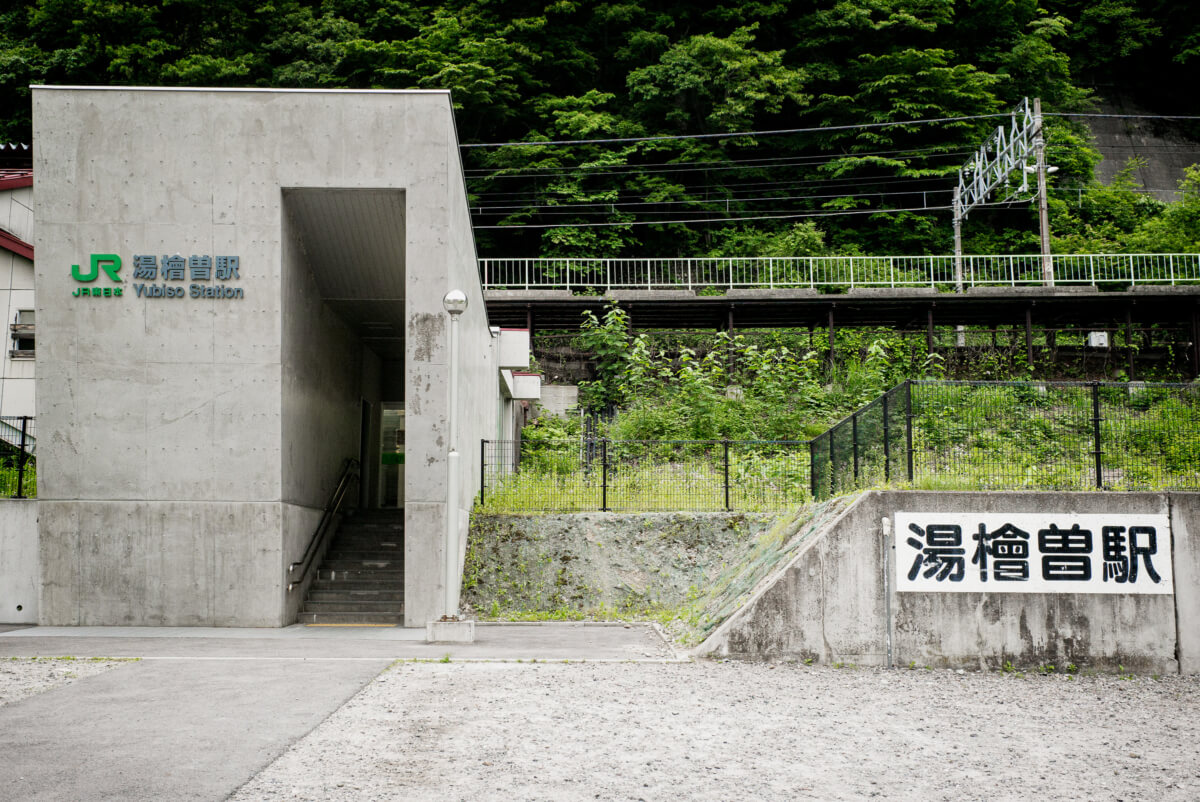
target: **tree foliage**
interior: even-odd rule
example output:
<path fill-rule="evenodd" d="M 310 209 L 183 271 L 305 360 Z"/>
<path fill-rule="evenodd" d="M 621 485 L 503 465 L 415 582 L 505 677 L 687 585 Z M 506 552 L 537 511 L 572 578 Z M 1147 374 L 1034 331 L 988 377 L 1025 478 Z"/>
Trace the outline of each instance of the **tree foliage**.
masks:
<path fill-rule="evenodd" d="M 658 0 L 451 0 L 444 3 L 350 0 L 26 0 L 0 9 L 0 140 L 29 141 L 31 84 L 446 88 L 452 91 L 464 143 L 526 143 L 463 150 L 476 224 L 481 255 L 673 255 L 767 253 L 946 252 L 950 247 L 947 209 L 953 173 L 1009 109 L 1023 96 L 1040 96 L 1049 112 L 1085 111 L 1091 102 L 1087 85 L 1123 84 L 1170 111 L 1183 111 L 1171 93 L 1200 79 L 1200 7 L 1180 0 L 750 0 L 697 4 Z M 1097 156 L 1083 128 L 1054 120 L 1048 135 L 1056 165 L 1056 247 L 1198 247 L 1194 236 L 1162 222 L 1169 208 L 1130 200 L 1139 189 L 1128 180 L 1100 189 L 1091 175 Z M 1026 208 L 973 215 L 968 248 L 1029 248 L 1035 217 Z M 1070 190 L 1095 195 L 1088 207 L 1063 205 Z M 734 136 L 747 131 L 788 132 Z"/>

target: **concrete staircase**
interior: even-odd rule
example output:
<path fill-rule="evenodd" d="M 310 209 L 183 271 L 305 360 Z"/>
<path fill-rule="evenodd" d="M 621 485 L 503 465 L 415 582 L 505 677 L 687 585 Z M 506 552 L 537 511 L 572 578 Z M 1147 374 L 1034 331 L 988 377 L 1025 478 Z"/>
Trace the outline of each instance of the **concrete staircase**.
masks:
<path fill-rule="evenodd" d="M 329 546 L 306 598 L 298 619 L 302 624 L 388 624 L 403 625 L 404 603 L 404 510 L 361 511 L 342 521 Z"/>

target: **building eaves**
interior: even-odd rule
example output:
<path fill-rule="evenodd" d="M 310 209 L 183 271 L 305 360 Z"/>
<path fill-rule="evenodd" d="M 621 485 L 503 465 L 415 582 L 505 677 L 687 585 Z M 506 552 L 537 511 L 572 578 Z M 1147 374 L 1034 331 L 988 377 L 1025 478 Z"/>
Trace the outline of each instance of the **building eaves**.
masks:
<path fill-rule="evenodd" d="M 32 245 L 7 232 L 0 229 L 0 247 L 6 250 L 28 259 L 33 260 L 34 256 L 34 249 Z"/>
<path fill-rule="evenodd" d="M 17 168 L 0 166 L 0 190 L 9 190 L 32 186 L 33 182 L 33 168 L 15 167 Z"/>

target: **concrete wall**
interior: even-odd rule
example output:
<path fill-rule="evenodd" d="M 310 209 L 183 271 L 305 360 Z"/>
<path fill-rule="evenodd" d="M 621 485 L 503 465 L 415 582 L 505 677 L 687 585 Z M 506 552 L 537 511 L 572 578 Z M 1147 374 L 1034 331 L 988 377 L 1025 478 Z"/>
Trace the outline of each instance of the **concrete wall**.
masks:
<path fill-rule="evenodd" d="M 405 394 L 407 424 L 405 534 L 405 625 L 420 626 L 444 613 L 445 582 L 441 568 L 444 563 L 449 387 L 449 321 L 441 302 L 449 289 L 462 289 L 468 296 L 468 308 L 459 322 L 458 450 L 460 454 L 459 535 L 459 566 L 465 553 L 469 509 L 478 490 L 478 446 L 481 439 L 493 436 L 498 394 L 495 350 L 478 277 L 478 270 L 453 119 L 449 106 L 428 120 L 432 134 L 445 144 L 429 166 L 448 175 L 447 183 L 409 188 L 408 196 L 409 218 L 407 252 L 408 265 L 428 265 L 427 270 L 408 269 L 406 280 L 406 307 L 407 323 Z"/>
<path fill-rule="evenodd" d="M 281 572 L 301 559 L 321 519 L 323 509 L 340 476 L 346 458 L 359 456 L 361 404 L 364 390 L 364 347 L 348 325 L 325 304 L 286 206 L 281 221 L 281 269 L 282 459 L 283 539 Z M 284 622 L 291 622 L 297 615 L 308 587 L 306 582 L 285 593 Z"/>
<path fill-rule="evenodd" d="M 409 317 L 440 312 L 440 298 L 451 281 L 472 292 L 473 313 L 464 324 L 464 351 L 474 359 L 463 387 L 467 399 L 478 379 L 482 301 L 473 278 L 474 261 L 448 93 L 78 88 L 35 88 L 33 94 L 37 272 L 39 476 L 43 624 L 288 624 L 283 572 L 335 471 L 334 460 L 358 453 L 358 396 L 343 428 L 330 422 L 350 403 L 349 380 L 362 362 L 304 285 L 292 286 L 299 262 L 284 259 L 281 187 L 408 188 L 407 262 L 415 282 Z M 240 255 L 242 299 L 142 299 L 130 293 L 133 254 Z M 431 370 L 411 383 L 431 425 L 445 410 L 444 333 L 413 326 L 412 332 L 430 334 L 410 347 Z M 124 256 L 125 297 L 76 299 L 69 269 L 95 252 Z M 409 534 L 416 546 L 407 567 L 416 578 L 436 574 L 438 530 L 418 513 Z M 437 499 L 436 455 L 446 432 L 436 426 L 416 437 L 415 460 L 431 460 L 409 475 L 429 477 L 423 497 Z M 311 325 L 331 344 L 312 355 Z M 332 424 L 337 432 L 327 445 L 314 435 Z M 464 440 L 475 436 L 474 422 L 464 426 Z"/>
<path fill-rule="evenodd" d="M 280 257 L 278 189 L 270 181 L 284 137 L 263 135 L 266 118 L 255 95 L 227 95 L 220 110 L 209 93 L 36 88 L 33 99 L 38 360 L 39 488 L 43 593 L 40 617 L 45 624 L 280 624 L 281 547 L 280 532 Z M 132 254 L 239 254 L 243 300 L 136 299 L 132 291 Z M 91 253 L 120 253 L 125 260 L 123 298 L 72 298 L 71 264 L 85 263 Z M 146 125 L 145 120 L 171 120 L 171 125 Z"/>
<path fill-rule="evenodd" d="M 1008 661 L 1022 666 L 1049 664 L 1154 672 L 1200 672 L 1200 547 L 1193 543 L 1193 533 L 1200 531 L 1200 493 L 971 493 L 874 490 L 864 495 L 797 555 L 790 564 L 762 586 L 747 605 L 714 633 L 700 648 L 701 653 L 763 657 L 785 657 L 876 665 L 916 665 L 998 668 Z M 881 521 L 899 511 L 982 512 L 1142 513 L 1171 515 L 1176 595 L 1091 594 L 912 593 L 892 590 L 895 555 L 891 536 L 885 534 Z"/>
<path fill-rule="evenodd" d="M 345 458 L 358 456 L 363 373 L 363 345 L 350 327 L 324 303 L 287 214 L 283 215 L 282 278 L 282 486 L 283 502 L 322 509 L 333 489 Z"/>
<path fill-rule="evenodd" d="M 38 622 L 38 596 L 39 576 L 38 553 L 37 500 L 0 499 L 0 623 L 13 624 L 32 624 Z"/>
<path fill-rule="evenodd" d="M 547 414 L 562 416 L 577 414 L 578 406 L 578 385 L 550 385 L 542 384 L 541 389 L 541 398 L 538 406 L 540 410 Z"/>
<path fill-rule="evenodd" d="M 0 416 L 35 415 L 35 365 L 32 359 L 11 359 L 9 352 L 15 344 L 10 335 L 9 324 L 14 322 L 18 310 L 35 309 L 33 261 L 0 247 L 0 327 L 0 393 Z M 33 242 L 32 188 L 19 188 L 0 192 L 0 228 L 27 242 Z"/>
<path fill-rule="evenodd" d="M 764 586 L 741 611 L 725 623 L 700 647 L 703 653 L 772 657 L 787 656 L 827 663 L 844 662 L 872 665 L 885 665 L 887 652 L 886 607 L 887 598 L 882 580 L 885 552 L 879 533 L 879 513 L 872 494 L 868 494 L 839 515 L 794 558 L 791 563 Z"/>
<path fill-rule="evenodd" d="M 1181 674 L 1200 674 L 1200 493 L 1171 493 L 1168 498 L 1171 520 L 1175 577 L 1175 597 L 1178 632 L 1178 657 Z"/>

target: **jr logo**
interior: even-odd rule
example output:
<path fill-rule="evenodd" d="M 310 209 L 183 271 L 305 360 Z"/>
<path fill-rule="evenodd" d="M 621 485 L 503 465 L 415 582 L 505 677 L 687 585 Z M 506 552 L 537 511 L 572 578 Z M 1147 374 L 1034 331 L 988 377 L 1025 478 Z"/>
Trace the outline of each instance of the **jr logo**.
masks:
<path fill-rule="evenodd" d="M 120 256 L 116 254 L 91 254 L 89 269 L 86 273 L 81 270 L 79 265 L 72 265 L 71 272 L 73 278 L 80 282 L 91 282 L 97 279 L 101 270 L 114 282 L 119 283 L 123 281 L 118 274 L 122 266 L 122 261 Z"/>

